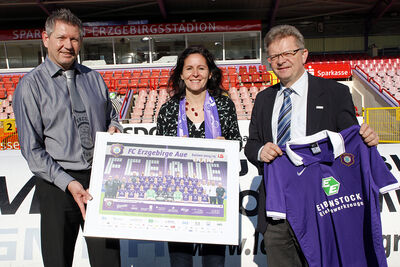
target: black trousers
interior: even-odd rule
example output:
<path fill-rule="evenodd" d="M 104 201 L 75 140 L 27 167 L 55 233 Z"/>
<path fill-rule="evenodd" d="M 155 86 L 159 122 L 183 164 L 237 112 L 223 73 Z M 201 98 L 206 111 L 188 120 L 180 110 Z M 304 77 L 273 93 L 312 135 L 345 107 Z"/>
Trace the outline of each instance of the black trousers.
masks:
<path fill-rule="evenodd" d="M 194 244 L 190 243 L 168 242 L 168 246 L 170 259 L 170 267 L 193 267 L 193 256 Z M 202 267 L 224 267 L 226 246 L 224 245 L 207 244 L 203 244 L 201 252 L 202 260 Z"/>
<path fill-rule="evenodd" d="M 270 218 L 267 218 L 268 225 L 265 233 L 264 234 L 264 242 L 266 250 L 267 258 L 267 267 L 308 267 L 308 264 L 302 252 L 299 244 L 295 236 L 294 232 L 290 226 L 287 220 L 274 220 Z"/>
<path fill-rule="evenodd" d="M 44 266 L 49 267 L 67 267 L 72 266 L 74 252 L 76 240 L 79 232 L 79 228 L 83 226 L 84 221 L 79 208 L 72 196 L 68 191 L 64 192 L 53 184 L 37 177 L 36 189 L 35 193 L 39 199 L 41 218 L 41 247 Z M 87 245 L 90 263 L 92 267 L 103 266 L 121 266 L 119 239 L 91 238 L 85 238 Z M 90 171 L 66 171 L 87 189 L 89 185 L 90 175 Z"/>

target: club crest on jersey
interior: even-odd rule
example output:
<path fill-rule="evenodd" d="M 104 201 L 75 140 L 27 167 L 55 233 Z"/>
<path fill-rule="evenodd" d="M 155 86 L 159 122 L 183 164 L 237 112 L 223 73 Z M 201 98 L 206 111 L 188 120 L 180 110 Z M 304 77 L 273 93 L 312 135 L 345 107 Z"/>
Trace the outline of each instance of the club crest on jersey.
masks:
<path fill-rule="evenodd" d="M 321 179 L 323 180 L 322 181 L 322 187 L 324 191 L 327 196 L 331 196 L 336 194 L 339 193 L 340 183 L 332 176 Z"/>
<path fill-rule="evenodd" d="M 113 144 L 111 147 L 110 152 L 112 155 L 116 157 L 122 154 L 124 149 L 124 146 L 121 144 Z"/>
<path fill-rule="evenodd" d="M 341 162 L 341 163 L 349 167 L 349 166 L 353 165 L 355 161 L 354 160 L 354 155 L 350 153 L 344 153 L 340 156 Z"/>

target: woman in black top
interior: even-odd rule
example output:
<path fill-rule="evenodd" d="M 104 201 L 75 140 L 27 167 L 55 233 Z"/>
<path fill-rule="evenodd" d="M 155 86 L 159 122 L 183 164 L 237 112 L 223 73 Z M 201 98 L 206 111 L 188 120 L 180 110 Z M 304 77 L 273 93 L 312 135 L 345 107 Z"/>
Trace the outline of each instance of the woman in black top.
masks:
<path fill-rule="evenodd" d="M 161 107 L 157 120 L 157 135 L 174 136 L 182 136 L 202 138 L 212 138 L 232 140 L 241 140 L 237 119 L 235 107 L 232 101 L 226 96 L 222 94 L 221 84 L 222 82 L 222 72 L 215 64 L 213 55 L 205 48 L 201 46 L 193 46 L 184 50 L 178 58 L 177 63 L 172 72 L 169 82 L 171 89 L 171 99 Z M 192 256 L 193 250 L 193 244 L 187 243 L 168 242 L 171 266 L 192 266 L 193 262 Z M 224 266 L 226 245 L 217 245 L 205 244 L 202 246 L 203 266 Z"/>

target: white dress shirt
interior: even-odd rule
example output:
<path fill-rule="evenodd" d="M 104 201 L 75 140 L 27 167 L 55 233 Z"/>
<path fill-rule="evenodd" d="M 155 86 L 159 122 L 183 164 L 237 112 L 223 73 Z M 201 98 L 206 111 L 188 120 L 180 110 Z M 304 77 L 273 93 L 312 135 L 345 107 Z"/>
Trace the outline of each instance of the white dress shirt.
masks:
<path fill-rule="evenodd" d="M 294 92 L 290 95 L 292 105 L 290 133 L 290 139 L 294 139 L 306 136 L 306 129 L 307 107 L 308 83 L 308 72 L 304 71 L 303 75 L 290 87 Z M 277 130 L 279 113 L 284 99 L 283 89 L 287 88 L 281 85 L 280 89 L 277 93 L 275 99 L 271 121 L 272 133 L 273 139 L 273 143 L 277 144 Z M 258 159 L 260 162 L 260 156 L 263 146 L 262 146 L 258 152 Z"/>
<path fill-rule="evenodd" d="M 305 70 L 303 74 L 290 88 L 294 91 L 290 96 L 292 105 L 291 119 L 290 132 L 290 139 L 294 139 L 306 136 L 306 128 L 307 106 L 308 82 L 308 76 Z M 277 141 L 277 130 L 279 113 L 284 99 L 283 89 L 287 88 L 281 85 L 280 90 L 277 92 L 274 104 L 271 122 L 273 141 L 276 145 Z"/>

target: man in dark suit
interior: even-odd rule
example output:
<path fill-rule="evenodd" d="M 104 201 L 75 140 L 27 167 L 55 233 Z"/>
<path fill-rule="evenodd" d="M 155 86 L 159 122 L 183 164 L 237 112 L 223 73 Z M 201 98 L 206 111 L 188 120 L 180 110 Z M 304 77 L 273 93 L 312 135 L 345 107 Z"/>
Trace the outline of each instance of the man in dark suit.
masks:
<path fill-rule="evenodd" d="M 281 108 L 286 100 L 285 88 L 289 90 L 290 105 L 291 113 L 289 123 L 289 140 L 310 135 L 323 130 L 340 131 L 358 123 L 355 115 L 353 102 L 348 87 L 331 80 L 315 77 L 307 73 L 304 68 L 308 53 L 304 45 L 304 37 L 295 27 L 287 25 L 280 25 L 270 29 L 265 38 L 265 46 L 271 68 L 279 79 L 279 83 L 259 93 L 255 101 L 249 128 L 249 137 L 245 149 L 246 158 L 258 168 L 260 174 L 263 174 L 263 165 L 274 160 L 277 156 L 281 156 L 282 152 L 277 143 L 284 145 L 280 141 L 282 136 L 279 129 L 278 123 L 281 119 Z M 266 217 L 265 208 L 265 191 L 264 184 L 262 181 L 259 188 L 258 215 L 257 231 L 264 234 L 264 240 L 267 253 L 267 259 L 268 267 L 281 266 L 308 266 L 290 226 L 286 220 L 274 220 Z M 375 133 L 367 124 L 363 124 L 359 132 L 369 146 L 378 145 L 378 137 Z"/>

